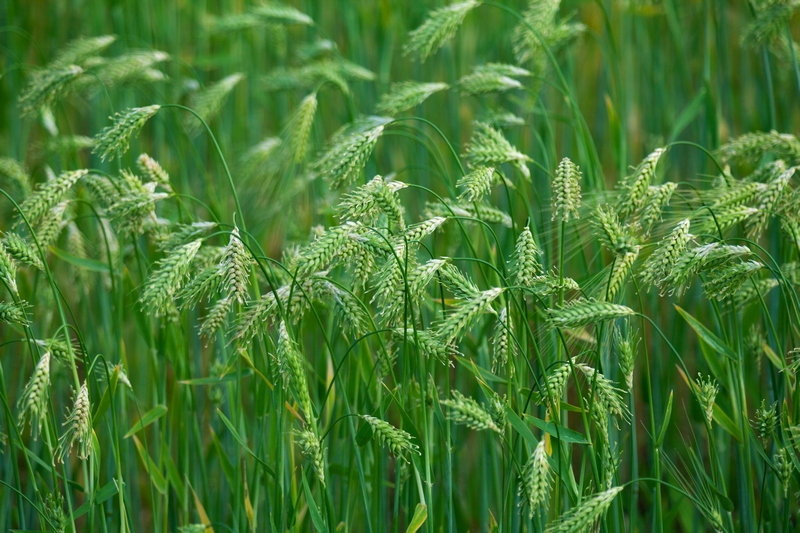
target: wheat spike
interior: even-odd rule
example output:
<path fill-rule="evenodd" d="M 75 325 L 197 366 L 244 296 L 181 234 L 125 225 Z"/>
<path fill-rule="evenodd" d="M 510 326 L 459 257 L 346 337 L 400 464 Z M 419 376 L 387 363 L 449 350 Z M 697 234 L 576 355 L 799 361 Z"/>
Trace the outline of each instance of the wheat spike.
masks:
<path fill-rule="evenodd" d="M 472 429 L 477 431 L 489 429 L 498 433 L 502 434 L 503 430 L 497 425 L 491 415 L 479 404 L 474 400 L 463 395 L 457 390 L 452 390 L 452 400 L 444 400 L 440 403 L 449 407 L 450 409 L 449 413 L 450 419 L 459 424 L 463 424 Z"/>
<path fill-rule="evenodd" d="M 290 161 L 296 164 L 302 163 L 305 159 L 307 153 L 310 135 L 313 125 L 318 102 L 316 93 L 311 93 L 303 99 L 296 110 L 290 118 L 282 133 L 283 141 L 281 145 L 283 149 L 288 151 L 288 156 Z"/>
<path fill-rule="evenodd" d="M 550 488 L 551 483 L 550 468 L 544 438 L 538 444 L 522 471 L 519 484 L 519 494 L 525 498 L 519 502 L 520 506 L 527 505 L 529 512 L 529 518 L 533 519 L 535 512 L 540 507 L 545 504 Z"/>
<path fill-rule="evenodd" d="M 731 140 L 718 149 L 718 154 L 722 162 L 740 165 L 756 166 L 765 154 L 771 153 L 782 159 L 792 162 L 800 161 L 800 142 L 794 135 L 773 131 L 767 132 L 758 132 L 748 133 Z"/>
<path fill-rule="evenodd" d="M 457 183 L 457 186 L 463 188 L 463 192 L 459 196 L 459 200 L 467 202 L 474 202 L 479 201 L 485 196 L 490 193 L 494 175 L 494 168 L 482 166 L 475 169 L 461 178 Z"/>
<path fill-rule="evenodd" d="M 564 157 L 559 164 L 551 187 L 552 191 L 552 220 L 558 220 L 564 222 L 568 222 L 570 217 L 579 218 L 579 211 L 581 200 L 581 190 L 580 185 L 581 173 L 579 167 L 568 158 Z"/>
<path fill-rule="evenodd" d="M 371 154 L 374 147 L 390 119 L 379 117 L 368 117 L 343 128 L 332 137 L 328 151 L 314 164 L 315 170 L 329 181 L 333 188 L 337 188 L 352 181 L 362 169 Z"/>
<path fill-rule="evenodd" d="M 615 487 L 596 494 L 585 500 L 575 507 L 566 512 L 556 521 L 549 524 L 545 530 L 548 533 L 575 533 L 588 530 L 593 525 L 602 517 L 615 498 L 623 489 L 623 487 Z"/>
<path fill-rule="evenodd" d="M 759 437 L 766 443 L 774 436 L 778 424 L 777 401 L 767 407 L 766 400 L 762 400 L 760 407 L 756 409 L 755 416 L 754 425 Z"/>
<path fill-rule="evenodd" d="M 172 191 L 169 175 L 165 169 L 154 159 L 146 153 L 142 153 L 137 159 L 137 166 L 140 172 L 151 181 L 156 183 L 169 191 Z"/>
<path fill-rule="evenodd" d="M 614 331 L 614 342 L 621 371 L 625 381 L 626 387 L 629 392 L 633 391 L 634 368 L 636 356 L 638 352 L 638 345 L 641 339 L 629 328 L 627 334 L 623 334 L 618 326 Z"/>
<path fill-rule="evenodd" d="M 707 422 L 710 426 L 713 418 L 713 409 L 716 397 L 719 391 L 719 387 L 716 381 L 710 376 L 703 377 L 702 374 L 698 373 L 696 385 L 698 400 L 703 411 Z"/>
<path fill-rule="evenodd" d="M 658 186 L 650 186 L 648 189 L 647 198 L 642 208 L 638 223 L 645 236 L 648 236 L 654 224 L 659 221 L 664 210 L 668 206 L 674 192 L 677 188 L 677 183 L 672 182 L 668 182 Z"/>
<path fill-rule="evenodd" d="M 472 73 L 461 78 L 458 82 L 459 90 L 466 95 L 476 95 L 494 92 L 503 92 L 523 87 L 522 83 L 512 77 L 513 70 L 501 68 L 492 68 L 493 64 L 476 67 Z M 518 69 L 528 75 L 531 73 L 522 69 Z M 518 67 L 512 67 L 514 70 Z"/>
<path fill-rule="evenodd" d="M 509 359 L 513 360 L 516 353 L 516 347 L 513 342 L 513 334 L 514 324 L 508 315 L 507 308 L 503 308 L 498 315 L 498 319 L 494 335 L 492 341 L 492 362 L 491 369 L 494 374 L 501 368 L 507 366 Z M 507 368 L 510 374 L 513 370 L 513 366 Z"/>
<path fill-rule="evenodd" d="M 729 265 L 713 272 L 711 277 L 705 281 L 705 290 L 709 298 L 713 298 L 718 300 L 722 300 L 730 296 L 734 296 L 740 287 L 755 273 L 764 266 L 758 261 L 747 261 Z"/>
<path fill-rule="evenodd" d="M 390 116 L 393 116 L 413 108 L 421 104 L 433 94 L 449 89 L 449 85 L 445 83 L 424 83 L 412 81 L 398 82 L 391 85 L 388 92 L 382 95 L 377 105 L 376 109 L 379 113 Z"/>
<path fill-rule="evenodd" d="M 46 419 L 50 381 L 50 353 L 46 352 L 39 360 L 30 379 L 18 400 L 19 418 L 19 424 L 22 429 L 29 420 L 33 437 L 36 440 Z"/>
<path fill-rule="evenodd" d="M 14 159 L 6 157 L 0 157 L 0 176 L 9 179 L 14 186 L 19 190 L 21 198 L 25 198 L 30 194 L 31 190 L 30 177 L 24 165 Z"/>
<path fill-rule="evenodd" d="M 482 292 L 478 295 L 463 302 L 459 307 L 440 322 L 438 329 L 438 334 L 443 341 L 448 344 L 453 342 L 463 334 L 478 318 L 483 312 L 488 311 L 494 312 L 491 307 L 491 302 L 501 294 L 502 288 L 494 288 Z"/>
<path fill-rule="evenodd" d="M 285 322 L 282 321 L 279 328 L 279 338 L 276 352 L 276 356 L 285 388 L 292 391 L 308 424 L 314 427 L 316 419 L 312 407 L 312 403 L 310 399 L 303 358 L 296 343 L 289 335 Z"/>
<path fill-rule="evenodd" d="M 240 73 L 236 73 L 222 79 L 193 95 L 190 101 L 190 107 L 204 120 L 208 122 L 218 114 L 230 94 L 239 82 L 244 79 L 244 75 Z M 187 129 L 190 136 L 197 136 L 203 129 L 203 124 L 193 115 L 187 115 L 186 122 Z"/>
<path fill-rule="evenodd" d="M 692 236 L 689 232 L 690 226 L 690 219 L 685 219 L 677 224 L 668 236 L 660 243 L 658 247 L 648 258 L 645 262 L 641 274 L 644 283 L 660 285 L 664 279 L 669 276 L 674 266 L 683 255 Z"/>
<path fill-rule="evenodd" d="M 661 157 L 666 150 L 662 148 L 658 148 L 646 157 L 632 175 L 626 178 L 619 184 L 620 196 L 617 204 L 617 208 L 620 218 L 624 219 L 640 208 L 647 199 L 647 195 L 650 184 L 655 175 L 657 165 Z"/>
<path fill-rule="evenodd" d="M 318 436 L 314 431 L 307 429 L 303 429 L 294 433 L 302 454 L 311 464 L 322 486 L 325 487 L 324 460 L 324 450 Z"/>
<path fill-rule="evenodd" d="M 15 261 L 38 269 L 44 271 L 44 265 L 37 251 L 21 237 L 15 233 L 11 232 L 5 234 L 2 244 L 6 251 Z"/>
<path fill-rule="evenodd" d="M 54 67 L 57 66 L 61 67 L 76 64 L 82 64 L 83 61 L 98 54 L 115 42 L 117 36 L 110 35 L 87 38 L 83 37 L 71 41 L 62 49 L 58 53 L 48 66 Z"/>
<path fill-rule="evenodd" d="M 607 320 L 612 320 L 626 316 L 634 315 L 634 311 L 628 307 L 608 302 L 590 300 L 578 299 L 570 302 L 558 308 L 552 308 L 548 310 L 548 319 L 553 326 L 563 328 L 575 328 L 584 326 Z"/>
<path fill-rule="evenodd" d="M 407 461 L 405 457 L 405 453 L 415 453 L 420 455 L 418 446 L 412 443 L 410 434 L 400 429 L 396 428 L 387 422 L 375 417 L 368 415 L 361 415 L 361 418 L 371 426 L 373 433 L 381 444 L 387 448 L 397 458 L 401 458 Z"/>
<path fill-rule="evenodd" d="M 600 242 L 611 252 L 618 257 L 623 257 L 629 253 L 638 251 L 638 243 L 629 226 L 621 224 L 617 210 L 608 205 L 602 205 L 597 208 L 593 222 L 593 226 L 595 230 L 595 234 Z"/>
<path fill-rule="evenodd" d="M 19 103 L 23 116 L 30 115 L 44 106 L 52 105 L 69 91 L 74 82 L 84 73 L 84 69 L 76 65 L 69 65 L 65 66 L 57 66 L 37 71 L 33 75 L 30 82 L 20 96 Z"/>
<path fill-rule="evenodd" d="M 526 164 L 531 159 L 512 146 L 500 131 L 485 123 L 477 122 L 471 138 L 467 145 L 467 157 L 473 167 L 484 166 L 497 167 L 504 163 L 510 163 L 517 167 L 527 180 L 530 176 L 530 171 Z"/>
<path fill-rule="evenodd" d="M 466 16 L 471 10 L 480 5 L 480 1 L 472 0 L 465 1 L 434 10 L 429 14 L 428 18 L 421 26 L 409 33 L 409 40 L 404 49 L 405 54 L 410 54 L 421 61 L 425 60 L 442 46 L 445 42 L 453 37 Z"/>
<path fill-rule="evenodd" d="M 514 284 L 523 287 L 531 287 L 536 279 L 542 272 L 542 267 L 539 259 L 540 253 L 530 230 L 529 226 L 526 226 L 517 238 L 515 251 L 511 270 L 511 274 L 515 276 Z"/>
<path fill-rule="evenodd" d="M 102 160 L 114 158 L 117 150 L 124 154 L 129 148 L 130 138 L 137 133 L 149 119 L 159 111 L 160 105 L 152 105 L 144 107 L 133 108 L 121 113 L 117 113 L 113 118 L 113 124 L 107 127 L 95 137 L 95 146 L 92 153 L 99 154 Z"/>
<path fill-rule="evenodd" d="M 579 369 L 585 376 L 590 387 L 593 387 L 593 391 L 595 395 L 610 415 L 617 416 L 627 420 L 630 418 L 630 412 L 620 396 L 620 390 L 614 386 L 614 382 L 605 377 L 602 373 L 584 363 L 574 363 L 574 368 Z"/>
<path fill-rule="evenodd" d="M 243 304 L 247 301 L 250 267 L 251 259 L 240 237 L 238 227 L 235 226 L 230 236 L 229 242 L 225 249 L 223 262 L 220 266 L 222 273 L 222 282 L 229 295 L 238 303 Z"/>
<path fill-rule="evenodd" d="M 34 194 L 30 196 L 20 205 L 20 209 L 27 219 L 29 223 L 34 224 L 63 200 L 66 194 L 77 181 L 88 174 L 88 170 L 80 170 L 64 172 L 56 178 L 45 182 Z"/>
<path fill-rule="evenodd" d="M 166 312 L 169 303 L 173 301 L 175 295 L 180 289 L 190 270 L 192 261 L 203 242 L 199 239 L 175 249 L 159 262 L 158 269 L 150 275 L 141 298 L 143 309 L 162 315 Z"/>
<path fill-rule="evenodd" d="M 783 192 L 787 187 L 795 171 L 796 167 L 792 167 L 787 170 L 783 170 L 784 165 L 775 165 L 775 171 L 781 172 L 771 180 L 764 191 L 759 197 L 760 201 L 757 212 L 752 219 L 748 221 L 747 227 L 748 235 L 751 239 L 757 238 L 765 228 L 770 216 L 773 215 Z"/>
<path fill-rule="evenodd" d="M 67 455 L 75 444 L 78 443 L 78 457 L 83 460 L 87 460 L 93 451 L 92 434 L 91 411 L 87 384 L 84 382 L 77 394 L 73 408 L 63 425 L 67 428 L 59 439 L 59 443 L 54 455 L 54 460 L 63 463 Z"/>

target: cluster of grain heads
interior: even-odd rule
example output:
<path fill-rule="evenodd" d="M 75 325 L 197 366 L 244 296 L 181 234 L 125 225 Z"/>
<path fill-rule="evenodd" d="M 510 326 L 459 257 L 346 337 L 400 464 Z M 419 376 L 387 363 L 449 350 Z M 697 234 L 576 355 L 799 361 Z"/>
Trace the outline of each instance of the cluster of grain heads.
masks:
<path fill-rule="evenodd" d="M 137 166 L 139 170 L 149 181 L 153 182 L 171 192 L 171 187 L 169 175 L 165 169 L 154 159 L 146 153 L 142 153 L 137 159 Z"/>
<path fill-rule="evenodd" d="M 400 458 L 407 461 L 406 454 L 416 453 L 420 455 L 419 447 L 411 442 L 411 435 L 407 432 L 397 428 L 385 421 L 369 415 L 361 415 L 361 417 L 371 428 L 373 433 L 377 438 L 380 444 L 386 447 L 392 454 L 396 458 Z"/>
<path fill-rule="evenodd" d="M 630 417 L 630 412 L 620 396 L 620 391 L 611 380 L 595 369 L 584 363 L 578 363 L 573 363 L 574 368 L 581 371 L 586 378 L 589 385 L 593 390 L 595 396 L 609 415 L 616 416 L 628 420 Z"/>
<path fill-rule="evenodd" d="M 548 533 L 576 533 L 589 530 L 600 520 L 612 503 L 614 499 L 623 489 L 623 487 L 614 487 L 607 490 L 595 494 L 584 500 L 568 511 L 562 514 L 559 519 L 550 523 L 545 530 Z"/>
<path fill-rule="evenodd" d="M 520 478 L 519 485 L 519 493 L 522 498 L 519 505 L 528 507 L 529 518 L 532 519 L 539 508 L 546 505 L 551 483 L 551 476 L 545 440 L 543 438 L 538 444 L 523 468 Z"/>
<path fill-rule="evenodd" d="M 552 308 L 547 311 L 549 321 L 551 325 L 561 328 L 576 328 L 608 320 L 612 320 L 635 314 L 632 309 L 626 306 L 603 301 L 578 299 L 556 308 Z"/>
<path fill-rule="evenodd" d="M 421 61 L 425 60 L 439 49 L 445 42 L 453 37 L 468 13 L 481 4 L 477 0 L 468 0 L 437 9 L 429 13 L 428 18 L 423 24 L 411 32 L 405 47 L 405 53 L 413 56 Z"/>
<path fill-rule="evenodd" d="M 46 419 L 50 384 L 50 353 L 46 352 L 39 360 L 30 379 L 24 389 L 18 401 L 19 419 L 19 424 L 22 429 L 30 421 L 33 438 L 37 438 Z"/>
<path fill-rule="evenodd" d="M 455 423 L 465 425 L 471 429 L 478 431 L 488 429 L 503 434 L 503 429 L 496 424 L 493 418 L 478 402 L 471 398 L 465 396 L 457 390 L 452 390 L 452 400 L 444 400 L 440 403 L 449 407 L 449 416 Z"/>
<path fill-rule="evenodd" d="M 73 447 L 77 442 L 78 448 L 78 457 L 83 460 L 88 459 L 93 452 L 93 441 L 91 415 L 91 408 L 87 384 L 84 382 L 78 391 L 73 408 L 64 423 L 65 429 L 59 440 L 58 446 L 55 452 L 55 459 L 63 463 Z"/>
<path fill-rule="evenodd" d="M 92 153 L 98 154 L 102 160 L 114 158 L 118 150 L 121 154 L 128 150 L 131 137 L 139 132 L 146 122 L 160 110 L 160 105 L 149 105 L 151 106 L 133 108 L 112 117 L 113 124 L 107 127 L 95 137 L 95 145 Z"/>
<path fill-rule="evenodd" d="M 0 322 L 25 326 L 30 324 L 30 321 L 27 316 L 25 311 L 27 307 L 27 303 L 23 301 L 8 303 L 0 301 Z"/>

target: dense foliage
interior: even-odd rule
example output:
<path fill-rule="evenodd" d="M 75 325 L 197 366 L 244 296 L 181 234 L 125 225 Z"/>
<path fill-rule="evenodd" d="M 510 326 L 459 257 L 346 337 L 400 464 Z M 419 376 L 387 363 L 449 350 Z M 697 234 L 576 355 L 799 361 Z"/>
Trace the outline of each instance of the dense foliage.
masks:
<path fill-rule="evenodd" d="M 0 258 L 2 351 L 0 355 L 0 528 L 27 531 L 547 531 L 795 531 L 800 487 L 800 297 L 800 140 L 793 134 L 800 118 L 800 51 L 792 39 L 796 0 L 720 1 L 503 2 L 471 0 L 427 7 L 418 2 L 114 2 L 51 2 L 44 6 L 10 0 L 3 29 L 0 128 Z"/>

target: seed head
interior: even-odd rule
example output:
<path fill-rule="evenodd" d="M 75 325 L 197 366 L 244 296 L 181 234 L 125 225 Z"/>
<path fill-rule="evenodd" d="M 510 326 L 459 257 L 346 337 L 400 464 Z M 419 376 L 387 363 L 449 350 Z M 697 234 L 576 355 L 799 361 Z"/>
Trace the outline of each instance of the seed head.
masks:
<path fill-rule="evenodd" d="M 18 402 L 19 416 L 19 426 L 24 429 L 26 422 L 30 421 L 33 438 L 36 439 L 41 431 L 42 426 L 46 418 L 47 412 L 47 400 L 49 392 L 50 380 L 50 353 L 46 352 L 40 359 L 35 367 L 34 372 L 20 397 Z"/>
<path fill-rule="evenodd" d="M 91 410 L 87 385 L 84 381 L 77 395 L 73 409 L 64 423 L 66 429 L 59 439 L 59 443 L 54 455 L 56 460 L 63 463 L 66 457 L 76 442 L 78 445 L 78 457 L 83 460 L 87 460 L 93 451 L 92 436 Z"/>
<path fill-rule="evenodd" d="M 152 105 L 144 107 L 133 108 L 121 113 L 117 113 L 112 119 L 114 123 L 107 127 L 95 137 L 95 146 L 92 153 L 99 154 L 102 160 L 114 158 L 117 150 L 122 154 L 129 149 L 130 138 L 137 133 L 149 119 L 159 111 L 160 105 Z"/>

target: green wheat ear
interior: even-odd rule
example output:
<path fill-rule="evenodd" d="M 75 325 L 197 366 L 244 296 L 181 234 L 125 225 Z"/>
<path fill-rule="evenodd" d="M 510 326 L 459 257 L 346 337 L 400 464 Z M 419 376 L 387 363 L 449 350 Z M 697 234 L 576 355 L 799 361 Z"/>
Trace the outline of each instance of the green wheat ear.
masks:
<path fill-rule="evenodd" d="M 61 67 L 76 64 L 81 65 L 86 59 L 98 54 L 115 42 L 117 36 L 111 35 L 105 35 L 96 37 L 75 39 L 66 45 L 55 57 L 48 66 L 54 67 L 56 66 Z"/>
<path fill-rule="evenodd" d="M 382 95 L 376 108 L 379 113 L 390 116 L 393 116 L 413 108 L 421 104 L 432 95 L 438 92 L 449 89 L 449 85 L 445 83 L 424 83 L 413 81 L 404 81 L 406 82 L 393 83 L 388 92 Z"/>
<path fill-rule="evenodd" d="M 435 52 L 448 40 L 453 37 L 466 16 L 471 10 L 480 5 L 480 1 L 468 0 L 463 2 L 437 9 L 431 12 L 427 20 L 419 27 L 409 33 L 409 40 L 404 49 L 405 54 L 414 56 L 422 62 Z"/>
<path fill-rule="evenodd" d="M 228 97 L 238 83 L 244 79 L 244 75 L 240 73 L 230 75 L 200 91 L 191 97 L 189 106 L 204 120 L 208 122 L 218 114 L 222 108 Z M 186 115 L 186 127 L 189 135 L 193 137 L 197 135 L 203 130 L 203 126 L 199 119 L 193 115 Z"/>
<path fill-rule="evenodd" d="M 549 524 L 546 529 L 546 533 L 575 533 L 588 530 L 593 525 L 603 516 L 617 495 L 622 491 L 624 487 L 615 487 L 608 490 L 596 494 L 585 500 L 577 506 L 562 514 L 561 518 L 556 521 Z"/>
<path fill-rule="evenodd" d="M 308 145 L 311 132 L 313 125 L 318 102 L 316 93 L 311 93 L 303 99 L 285 126 L 282 135 L 283 141 L 281 147 L 288 153 L 288 159 L 291 163 L 298 164 L 302 163 L 305 159 L 308 149 Z"/>
<path fill-rule="evenodd" d="M 386 447 L 395 457 L 408 461 L 405 456 L 408 453 L 415 453 L 421 455 L 418 446 L 412 443 L 410 434 L 403 430 L 399 429 L 380 419 L 369 415 L 361 415 L 362 419 L 371 426 L 373 433 L 377 438 L 380 444 Z"/>
<path fill-rule="evenodd" d="M 139 132 L 145 123 L 159 111 L 161 107 L 157 105 L 133 108 L 121 113 L 117 113 L 113 118 L 113 124 L 107 127 L 95 137 L 95 146 L 92 153 L 99 154 L 102 160 L 114 158 L 117 150 L 124 154 L 129 149 L 130 138 Z"/>
<path fill-rule="evenodd" d="M 67 93 L 71 85 L 84 73 L 84 69 L 76 65 L 67 65 L 48 68 L 35 72 L 26 88 L 20 95 L 19 103 L 23 117 L 38 111 L 41 107 L 53 104 L 61 97 Z"/>
<path fill-rule="evenodd" d="M 366 117 L 344 127 L 334 134 L 330 141 L 330 147 L 313 165 L 314 170 L 328 181 L 333 188 L 338 188 L 353 181 L 367 162 L 378 139 L 391 119 L 383 117 Z"/>

